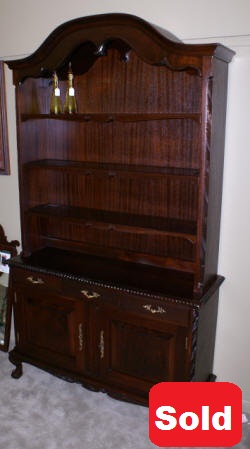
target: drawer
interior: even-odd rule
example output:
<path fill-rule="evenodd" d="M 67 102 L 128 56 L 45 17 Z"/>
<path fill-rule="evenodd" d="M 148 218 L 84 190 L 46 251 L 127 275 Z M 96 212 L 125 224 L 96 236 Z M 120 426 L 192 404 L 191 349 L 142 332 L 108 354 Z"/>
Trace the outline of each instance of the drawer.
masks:
<path fill-rule="evenodd" d="M 69 297 L 83 300 L 84 302 L 103 305 L 108 304 L 113 305 L 121 310 L 156 320 L 161 320 L 176 324 L 183 326 L 188 326 L 191 314 L 191 307 L 187 305 L 171 302 L 167 300 L 131 293 L 123 290 L 101 287 L 87 283 L 66 279 L 62 279 L 56 276 L 20 268 L 12 268 L 12 275 L 15 283 L 44 290 L 44 289 L 60 293 Z"/>
<path fill-rule="evenodd" d="M 173 324 L 177 324 L 185 327 L 189 325 L 191 316 L 191 309 L 188 305 L 175 303 L 165 300 L 150 298 L 146 296 L 134 295 L 124 295 L 123 293 L 120 302 L 120 308 L 133 313 L 137 313 L 146 317 L 155 319 L 156 320 L 163 320 Z"/>
<path fill-rule="evenodd" d="M 77 281 L 63 281 L 63 292 L 68 296 L 83 300 L 89 303 L 104 305 L 112 305 L 119 308 L 120 311 L 136 314 L 157 320 L 167 321 L 173 324 L 177 324 L 185 327 L 189 325 L 191 314 L 191 307 L 184 304 L 180 304 L 157 298 L 134 294 L 120 289 L 116 289 L 101 287 Z"/>
<path fill-rule="evenodd" d="M 119 298 L 115 290 L 114 290 L 100 286 L 92 285 L 83 281 L 79 281 L 67 280 L 64 279 L 62 282 L 62 288 L 65 295 L 68 296 L 73 297 L 77 299 L 81 299 L 89 303 L 112 303 L 117 304 L 117 301 Z"/>
<path fill-rule="evenodd" d="M 16 268 L 12 268 L 12 278 L 15 283 L 21 284 L 29 287 L 33 286 L 39 289 L 46 289 L 61 292 L 62 288 L 62 281 L 59 277 L 51 275 L 25 269 Z"/>

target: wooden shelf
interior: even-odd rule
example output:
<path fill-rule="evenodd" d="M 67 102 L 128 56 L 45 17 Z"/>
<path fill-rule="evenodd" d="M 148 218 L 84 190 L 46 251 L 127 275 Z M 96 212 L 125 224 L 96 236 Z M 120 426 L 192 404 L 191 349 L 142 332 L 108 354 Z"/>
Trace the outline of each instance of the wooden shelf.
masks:
<path fill-rule="evenodd" d="M 111 123 L 115 121 L 122 122 L 137 122 L 144 121 L 165 120 L 188 119 L 200 122 L 201 118 L 201 113 L 187 113 L 183 112 L 177 113 L 151 113 L 90 113 L 86 114 L 78 113 L 72 115 L 63 113 L 58 115 L 52 114 L 21 114 L 21 120 L 23 121 L 41 119 L 51 119 L 72 121 L 85 122 L 89 122 L 93 121 L 98 122 Z"/>
<path fill-rule="evenodd" d="M 196 238 L 196 223 L 191 221 L 180 220 L 161 217 L 157 217 L 109 211 L 85 208 L 47 204 L 40 205 L 27 210 L 26 213 L 46 217 L 56 217 L 59 219 L 85 222 L 86 227 L 94 223 L 99 223 L 108 224 L 109 226 L 132 227 L 133 229 L 138 228 L 154 232 L 163 232 L 167 234 L 169 233 L 173 236 L 180 236 L 185 237 L 194 243 Z"/>
<path fill-rule="evenodd" d="M 84 253 L 114 257 L 132 262 L 139 261 L 145 264 L 157 267 L 163 267 L 190 273 L 195 270 L 195 251 L 197 239 L 195 234 L 196 224 L 192 222 L 159 217 L 147 216 L 93 209 L 48 204 L 35 207 L 27 211 L 27 217 L 32 217 L 38 220 L 37 224 L 40 229 L 40 243 L 42 247 L 50 246 L 59 248 L 63 245 L 65 249 L 81 251 Z M 30 223 L 34 223 L 33 219 Z"/>
<path fill-rule="evenodd" d="M 38 160 L 29 162 L 23 165 L 25 169 L 37 169 L 41 168 L 46 169 L 50 169 L 62 171 L 69 171 L 74 170 L 84 172 L 85 170 L 86 174 L 90 174 L 95 171 L 107 172 L 109 176 L 115 175 L 115 171 L 133 173 L 145 175 L 149 174 L 151 175 L 156 174 L 157 176 L 161 174 L 164 175 L 189 176 L 197 177 L 200 173 L 199 169 L 189 168 L 183 168 L 175 167 L 138 165 L 132 164 L 106 163 L 90 162 L 72 161 L 53 159 L 46 159 L 42 160 Z"/>

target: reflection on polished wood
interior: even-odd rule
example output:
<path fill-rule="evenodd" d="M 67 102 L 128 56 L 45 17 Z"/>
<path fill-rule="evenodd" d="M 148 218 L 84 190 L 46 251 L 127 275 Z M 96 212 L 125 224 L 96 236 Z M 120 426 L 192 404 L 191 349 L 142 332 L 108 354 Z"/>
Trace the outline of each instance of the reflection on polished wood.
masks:
<path fill-rule="evenodd" d="M 5 86 L 4 67 L 4 63 L 0 60 L 0 174 L 10 174 L 9 160 L 8 143 L 7 122 L 6 109 Z"/>

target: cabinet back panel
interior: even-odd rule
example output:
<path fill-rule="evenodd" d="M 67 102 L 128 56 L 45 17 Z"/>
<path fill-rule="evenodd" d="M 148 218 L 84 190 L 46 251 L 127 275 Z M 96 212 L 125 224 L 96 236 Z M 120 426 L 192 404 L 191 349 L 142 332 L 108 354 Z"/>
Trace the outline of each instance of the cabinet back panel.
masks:
<path fill-rule="evenodd" d="M 45 237 L 52 239 L 66 240 L 69 244 L 74 242 L 79 244 L 86 243 L 95 247 L 100 247 L 129 252 L 153 255 L 161 257 L 167 257 L 190 261 L 194 261 L 195 253 L 195 239 L 190 237 L 175 236 L 167 235 L 163 232 L 153 232 L 147 229 L 138 230 L 124 226 L 116 226 L 111 224 L 97 223 L 91 223 L 87 222 L 80 224 L 66 220 L 63 221 L 59 219 L 51 217 L 46 218 L 42 216 L 40 223 L 41 234 Z"/>
<path fill-rule="evenodd" d="M 197 215 L 198 181 L 196 177 L 188 176 L 142 176 L 112 172 L 103 175 L 100 171 L 91 170 L 88 174 L 56 172 L 52 170 L 33 170 L 25 183 L 29 207 L 33 207 L 42 204 L 51 204 L 65 206 L 80 207 L 145 215 L 166 217 L 178 219 L 196 221 Z M 46 187 L 44 187 L 44 178 L 46 178 Z"/>
<path fill-rule="evenodd" d="M 108 163 L 137 164 L 141 165 L 200 168 L 200 155 L 198 148 L 200 141 L 200 135 L 198 123 L 191 119 L 177 119 L 141 121 L 122 123 L 115 121 L 111 123 L 102 123 L 92 120 L 88 122 L 77 122 L 61 120 L 34 119 L 22 122 L 23 162 L 39 159 L 52 159 Z M 38 120 L 40 129 L 39 136 L 37 130 Z"/>
<path fill-rule="evenodd" d="M 81 77 L 76 77 L 75 86 L 79 96 L 78 102 L 79 106 L 79 112 L 94 112 L 98 111 L 115 112 L 121 111 L 134 112 L 170 111 L 173 112 L 199 112 L 201 107 L 201 101 L 200 90 L 201 80 L 199 76 L 185 72 L 175 72 L 164 67 L 154 66 L 147 64 L 137 57 L 135 53 L 131 51 L 128 62 L 121 61 L 119 53 L 114 50 L 109 50 L 107 56 L 99 58 L 87 73 Z"/>

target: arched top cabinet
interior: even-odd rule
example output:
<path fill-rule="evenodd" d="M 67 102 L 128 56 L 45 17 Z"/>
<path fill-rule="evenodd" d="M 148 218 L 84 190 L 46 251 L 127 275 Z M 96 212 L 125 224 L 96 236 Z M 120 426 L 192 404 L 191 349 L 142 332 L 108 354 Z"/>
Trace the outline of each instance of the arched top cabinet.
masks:
<path fill-rule="evenodd" d="M 224 144 L 228 65 L 233 55 L 232 51 L 219 44 L 194 45 L 184 44 L 175 37 L 139 18 L 128 14 L 104 14 L 72 20 L 58 27 L 33 54 L 20 60 L 6 62 L 13 71 L 13 79 L 16 86 L 18 134 L 19 173 L 23 254 L 12 262 L 13 270 L 24 269 L 47 274 L 53 277 L 85 282 L 107 289 L 107 296 L 114 301 L 114 292 L 120 292 L 115 306 L 120 311 L 134 307 L 143 299 L 141 321 L 147 312 L 159 325 L 158 314 L 165 314 L 162 304 L 155 305 L 156 298 L 172 303 L 197 308 L 215 293 L 222 279 L 217 273 Z M 72 68 L 77 105 L 77 112 L 73 114 L 50 114 L 53 71 L 58 73 L 62 104 L 65 98 L 69 62 Z M 185 362 L 176 375 L 173 367 L 177 359 L 171 361 L 171 378 L 188 379 L 187 372 L 194 370 L 184 356 Z M 179 336 L 181 349 L 176 347 L 176 353 L 191 350 L 190 333 L 182 334 L 182 329 Z M 178 318 L 175 311 L 168 317 L 175 317 L 173 323 L 190 326 L 187 308 Z M 123 331 L 114 324 L 113 332 L 121 344 L 129 326 Z M 83 288 L 87 295 L 92 295 L 88 288 Z M 146 318 L 144 329 L 151 325 Z M 171 354 L 175 351 L 170 343 L 169 350 Z M 100 329 L 101 340 L 106 331 Z M 149 305 L 146 298 L 154 298 Z M 184 369 L 186 374 L 182 378 L 180 373 Z M 145 371 L 142 362 L 141 373 Z"/>

